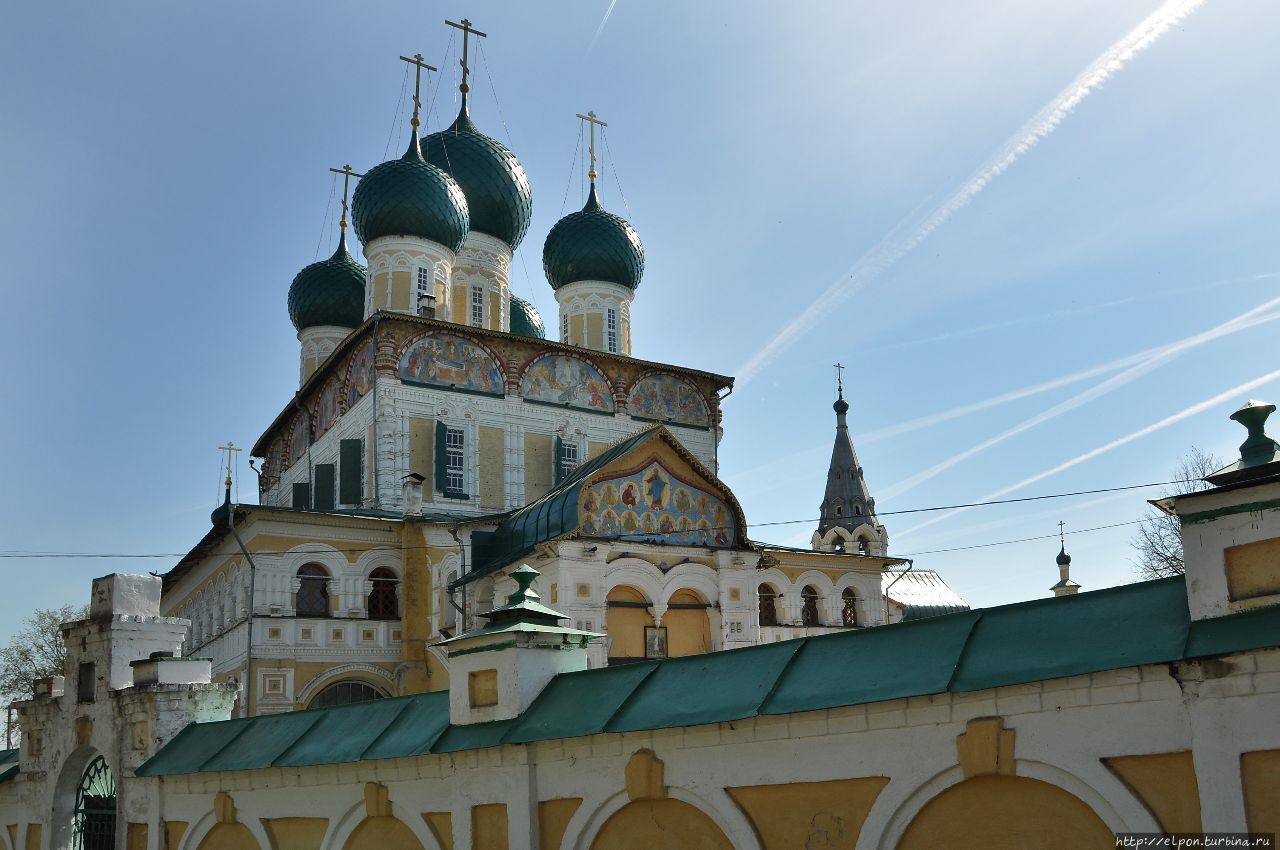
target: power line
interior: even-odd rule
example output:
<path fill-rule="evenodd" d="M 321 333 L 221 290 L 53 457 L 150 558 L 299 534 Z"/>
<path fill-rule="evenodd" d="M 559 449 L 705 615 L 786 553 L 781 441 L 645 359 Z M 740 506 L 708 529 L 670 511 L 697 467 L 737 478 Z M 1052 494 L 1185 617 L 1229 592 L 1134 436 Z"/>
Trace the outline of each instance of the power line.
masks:
<path fill-rule="evenodd" d="M 881 512 L 884 516 L 949 510 L 965 507 L 997 506 L 1007 504 L 1106 493 L 1190 483 L 1195 483 L 1188 479 L 1076 491 L 1017 498 Z M 186 557 L 187 552 L 157 553 L 121 553 L 6 550 L 0 552 L 0 558 L 116 558 L 127 559 Z M 733 526 L 715 526 L 684 531 L 620 534 L 618 539 L 632 539 L 638 542 L 655 538 L 688 534 L 693 531 L 733 530 Z M 1033 537 L 916 553 L 911 555 L 956 551 L 1044 539 L 1055 535 Z M 817 522 L 822 518 L 799 519 L 746 524 L 746 528 L 755 528 Z M 1074 534 L 1136 524 L 1143 520 L 1133 521 L 1068 532 Z M 389 546 L 373 547 L 402 551 L 412 551 L 438 547 L 430 546 Z M 347 549 L 329 548 L 343 554 L 362 553 L 371 547 Z M 254 553 L 260 555 L 285 555 L 291 552 L 264 550 Z M 463 544 L 464 548 L 469 548 L 470 544 Z"/>
<path fill-rule="evenodd" d="M 943 553 L 960 551 L 1057 538 L 1057 533 L 1038 536 L 957 547 L 901 554 L 895 557 L 910 558 L 922 555 Z M 1068 535 L 1085 533 L 1138 524 L 1146 520 L 1139 519 L 1130 521 L 1065 532 Z"/>

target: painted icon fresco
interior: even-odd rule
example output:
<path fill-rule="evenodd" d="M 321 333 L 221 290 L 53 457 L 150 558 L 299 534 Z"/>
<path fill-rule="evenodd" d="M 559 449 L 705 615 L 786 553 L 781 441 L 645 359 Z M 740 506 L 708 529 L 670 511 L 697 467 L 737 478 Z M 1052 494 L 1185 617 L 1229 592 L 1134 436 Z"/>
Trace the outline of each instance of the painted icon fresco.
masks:
<path fill-rule="evenodd" d="M 628 408 L 631 415 L 658 421 L 705 427 L 712 425 L 705 400 L 691 383 L 671 375 L 653 374 L 640 378 L 630 390 Z"/>
<path fill-rule="evenodd" d="M 615 408 L 612 392 L 609 382 L 600 371 L 585 361 L 571 356 L 552 354 L 546 354 L 535 359 L 524 372 L 521 384 L 521 392 L 524 398 L 536 401 L 601 412 L 612 413 Z"/>
<path fill-rule="evenodd" d="M 428 385 L 454 388 L 501 396 L 505 391 L 502 373 L 494 359 L 481 347 L 462 337 L 442 332 L 430 332 L 420 337 L 406 348 L 400 359 L 399 372 L 402 380 Z"/>
<path fill-rule="evenodd" d="M 290 465 L 298 460 L 305 454 L 309 444 L 305 419 L 299 414 L 294 420 L 289 430 L 287 455 Z"/>
<path fill-rule="evenodd" d="M 374 341 L 370 339 L 354 353 L 349 363 L 346 382 L 346 403 L 345 410 L 350 410 L 372 387 L 375 381 L 374 352 Z"/>
<path fill-rule="evenodd" d="M 316 405 L 316 410 L 313 418 L 316 437 L 318 439 L 331 428 L 340 415 L 339 406 L 339 400 L 341 392 L 340 384 L 337 378 L 332 378 L 324 387 L 319 395 Z"/>
<path fill-rule="evenodd" d="M 580 531 L 585 535 L 606 537 L 619 536 L 650 542 L 717 547 L 728 547 L 734 542 L 736 522 L 728 505 L 718 497 L 678 478 L 655 459 L 638 471 L 599 481 L 583 489 L 579 498 Z"/>

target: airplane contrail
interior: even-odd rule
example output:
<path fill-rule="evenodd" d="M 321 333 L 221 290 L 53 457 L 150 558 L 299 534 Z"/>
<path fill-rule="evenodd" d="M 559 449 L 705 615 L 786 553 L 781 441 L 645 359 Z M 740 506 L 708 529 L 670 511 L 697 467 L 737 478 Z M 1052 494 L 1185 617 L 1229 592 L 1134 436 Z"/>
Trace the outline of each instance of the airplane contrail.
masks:
<path fill-rule="evenodd" d="M 1000 498 L 1022 488 L 1106 453 L 1206 410 L 1242 396 L 1251 390 L 1280 378 L 1280 370 L 1276 370 L 1223 391 L 1210 398 L 1194 404 L 1159 421 L 1072 458 L 1051 468 L 984 495 L 974 501 L 987 501 Z M 898 538 L 967 511 L 968 507 L 958 509 L 941 514 L 898 533 Z"/>
<path fill-rule="evenodd" d="M 1224 336 L 1268 322 L 1280 319 L 1280 313 L 1257 315 L 1280 304 L 1280 298 L 1274 298 L 1228 321 L 1160 348 L 1153 355 L 1130 366 L 1123 371 L 1029 418 L 1010 428 L 885 489 L 883 498 L 897 496 L 967 459 L 1031 428 L 1040 425 L 1127 384 L 1137 379 L 1190 350 Z"/>
<path fill-rule="evenodd" d="M 587 48 L 586 53 L 588 56 L 590 54 L 603 31 L 608 20 L 618 1 L 619 0 L 611 0 L 611 1 L 601 21 Z"/>
<path fill-rule="evenodd" d="M 1203 4 L 1205 0 L 1168 0 L 1124 36 L 1109 47 L 1015 133 L 957 190 L 913 228 L 905 221 L 888 234 L 736 371 L 736 385 L 741 388 L 819 322 L 828 319 L 837 303 L 846 299 L 880 276 L 964 207 L 993 180 L 1055 130 L 1085 98 L 1124 67 L 1135 55 L 1149 47 Z"/>

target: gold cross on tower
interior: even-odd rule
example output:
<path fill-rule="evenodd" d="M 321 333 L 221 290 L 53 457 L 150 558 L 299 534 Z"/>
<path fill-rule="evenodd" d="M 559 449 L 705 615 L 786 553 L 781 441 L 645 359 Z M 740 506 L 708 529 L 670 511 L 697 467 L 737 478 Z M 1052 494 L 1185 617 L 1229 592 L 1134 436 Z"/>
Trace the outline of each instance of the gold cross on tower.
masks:
<path fill-rule="evenodd" d="M 217 447 L 218 450 L 226 452 L 227 457 L 226 466 L 226 477 L 225 484 L 227 488 L 230 488 L 232 481 L 232 463 L 233 453 L 241 451 L 241 448 L 235 446 L 233 442 L 229 441 L 226 445 Z"/>
<path fill-rule="evenodd" d="M 593 185 L 597 176 L 596 165 L 596 155 L 594 145 L 595 133 L 595 129 L 597 125 L 603 128 L 608 126 L 606 122 L 598 119 L 594 111 L 589 111 L 586 115 L 576 114 L 576 117 L 588 123 L 590 130 L 590 143 L 589 147 L 590 157 L 590 167 L 588 175 Z"/>
<path fill-rule="evenodd" d="M 837 375 L 838 393 L 841 398 L 843 397 L 842 374 L 845 367 L 840 363 L 838 362 L 832 366 L 836 369 Z"/>
<path fill-rule="evenodd" d="M 479 37 L 487 37 L 487 34 L 472 28 L 471 23 L 468 19 L 463 18 L 460 24 L 448 20 L 444 22 L 449 26 L 463 31 L 463 55 L 460 61 L 462 69 L 462 80 L 460 90 L 464 95 L 469 91 L 468 80 L 469 69 L 468 58 L 469 35 L 475 35 Z"/>
<path fill-rule="evenodd" d="M 335 174 L 342 174 L 344 177 L 344 193 L 342 199 L 342 214 L 340 220 L 340 228 L 344 233 L 348 223 L 347 219 L 348 205 L 348 195 L 349 181 L 351 177 L 361 178 L 365 175 L 354 172 L 349 164 L 345 164 L 341 169 L 332 168 L 328 169 Z"/>
<path fill-rule="evenodd" d="M 415 66 L 415 74 L 414 109 L 411 124 L 416 130 L 419 126 L 420 96 L 420 90 L 421 74 L 424 69 L 430 71 L 438 71 L 438 69 L 426 63 L 420 53 L 412 57 L 400 56 L 401 60 Z"/>

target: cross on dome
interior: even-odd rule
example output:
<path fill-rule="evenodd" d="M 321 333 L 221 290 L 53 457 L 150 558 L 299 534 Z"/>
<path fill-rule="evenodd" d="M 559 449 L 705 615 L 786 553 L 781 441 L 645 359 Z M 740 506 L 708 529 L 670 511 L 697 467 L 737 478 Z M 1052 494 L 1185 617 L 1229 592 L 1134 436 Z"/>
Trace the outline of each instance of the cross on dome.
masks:
<path fill-rule="evenodd" d="M 420 125 L 419 119 L 420 107 L 420 87 L 422 70 L 439 71 L 436 67 L 427 64 L 420 53 L 416 53 L 413 57 L 399 56 L 400 60 L 407 62 L 415 67 L 415 87 L 413 99 L 414 107 L 411 124 L 415 131 Z"/>
<path fill-rule="evenodd" d="M 469 90 L 468 80 L 469 70 L 468 56 L 469 36 L 474 34 L 478 37 L 487 37 L 486 33 L 474 29 L 468 19 L 463 18 L 460 24 L 446 19 L 445 24 L 463 32 L 463 54 L 460 64 L 462 68 L 462 80 L 459 90 L 465 95 Z"/>
<path fill-rule="evenodd" d="M 594 144 L 596 126 L 607 127 L 607 123 L 599 119 L 594 111 L 589 110 L 586 116 L 579 113 L 575 116 L 587 123 L 590 129 L 590 139 L 589 143 L 590 165 L 588 176 L 593 185 L 598 175 L 596 169 L 596 163 L 597 159 Z"/>

